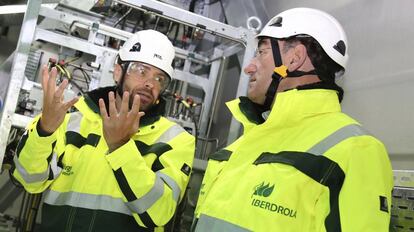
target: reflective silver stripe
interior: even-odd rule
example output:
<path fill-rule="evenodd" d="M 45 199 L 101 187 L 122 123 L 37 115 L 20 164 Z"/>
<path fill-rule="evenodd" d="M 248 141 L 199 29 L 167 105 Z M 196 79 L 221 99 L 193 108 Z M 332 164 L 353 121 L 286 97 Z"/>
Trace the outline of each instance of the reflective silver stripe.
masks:
<path fill-rule="evenodd" d="M 198 232 L 222 231 L 229 232 L 245 232 L 250 231 L 239 226 L 220 219 L 201 214 L 196 226 L 195 231 Z"/>
<path fill-rule="evenodd" d="M 142 197 L 138 199 L 131 202 L 126 203 L 129 208 L 133 211 L 141 214 L 148 210 L 153 204 L 163 196 L 164 192 L 164 183 L 169 186 L 172 190 L 173 194 L 173 198 L 177 203 L 180 195 L 180 189 L 178 185 L 172 178 L 167 175 L 160 172 L 156 172 L 156 179 L 154 185 L 149 192 Z"/>
<path fill-rule="evenodd" d="M 80 126 L 83 115 L 79 112 L 75 112 L 70 114 L 70 118 L 68 122 L 67 129 L 67 131 L 73 131 L 79 133 L 80 133 Z"/>
<path fill-rule="evenodd" d="M 269 116 L 271 111 L 269 110 L 262 113 L 262 118 L 265 120 L 267 120 Z"/>
<path fill-rule="evenodd" d="M 361 126 L 354 124 L 352 124 L 341 128 L 318 143 L 316 144 L 311 148 L 306 152 L 308 152 L 315 155 L 322 155 L 328 150 L 337 144 L 346 139 L 352 137 L 364 135 L 365 135 L 369 134 L 365 132 Z"/>
<path fill-rule="evenodd" d="M 58 192 L 51 190 L 46 191 L 45 194 L 44 202 L 53 205 L 67 205 L 91 209 L 98 209 L 131 215 L 131 211 L 142 213 L 148 210 L 157 200 L 161 198 L 164 192 L 164 181 L 169 186 L 176 186 L 172 187 L 173 191 L 174 200 L 178 201 L 180 191 L 175 189 L 179 186 L 171 178 L 166 175 L 161 173 L 157 173 L 155 184 L 151 190 L 145 195 L 143 197 L 132 202 L 126 203 L 120 198 L 115 198 L 104 195 L 97 195 L 74 192 Z"/>
<path fill-rule="evenodd" d="M 124 202 L 121 198 L 114 198 L 110 196 L 104 195 L 96 195 L 84 193 L 72 192 L 58 192 L 50 190 L 45 191 L 44 202 L 51 205 L 67 205 L 75 207 L 80 207 L 90 209 L 96 209 L 103 210 L 120 213 L 128 215 L 132 215 L 131 211 L 127 207 Z"/>
<path fill-rule="evenodd" d="M 48 179 L 50 166 L 45 172 L 41 173 L 33 174 L 29 174 L 26 170 L 20 163 L 16 154 L 13 159 L 17 170 L 23 179 L 26 183 L 33 183 L 46 181 Z"/>
<path fill-rule="evenodd" d="M 173 193 L 173 198 L 177 203 L 181 192 L 181 191 L 179 186 L 174 179 L 173 179 L 167 175 L 159 171 L 155 173 L 172 189 Z"/>
<path fill-rule="evenodd" d="M 56 179 L 58 177 L 62 170 L 62 168 L 58 167 L 57 164 L 57 160 L 58 158 L 56 152 L 54 152 L 52 156 L 51 162 L 50 163 L 50 167 L 52 171 L 53 175 L 53 179 Z"/>
<path fill-rule="evenodd" d="M 160 142 L 166 143 L 173 139 L 174 138 L 179 134 L 185 131 L 182 127 L 177 124 L 175 124 L 169 128 L 159 137 L 155 143 Z"/>
<path fill-rule="evenodd" d="M 147 193 L 142 197 L 138 199 L 131 202 L 126 203 L 127 205 L 131 210 L 140 214 L 143 213 L 149 209 L 157 200 L 161 198 L 164 192 L 164 184 L 160 177 L 157 174 L 154 185 L 148 193 Z"/>

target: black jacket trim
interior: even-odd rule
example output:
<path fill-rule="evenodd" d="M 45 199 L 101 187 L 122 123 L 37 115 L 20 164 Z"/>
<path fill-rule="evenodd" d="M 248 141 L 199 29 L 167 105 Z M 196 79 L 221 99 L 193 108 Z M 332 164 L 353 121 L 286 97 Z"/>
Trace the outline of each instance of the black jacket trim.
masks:
<path fill-rule="evenodd" d="M 239 107 L 242 113 L 246 116 L 249 121 L 254 123 L 257 124 L 261 124 L 265 121 L 262 116 L 262 113 L 266 111 L 264 107 L 251 101 L 251 100 L 246 97 L 239 97 L 240 103 L 239 102 Z"/>
<path fill-rule="evenodd" d="M 228 161 L 232 153 L 233 152 L 223 149 L 221 150 L 220 150 L 214 153 L 209 156 L 209 159 L 217 161 Z"/>
<path fill-rule="evenodd" d="M 164 168 L 159 159 L 160 156 L 166 152 L 170 150 L 172 150 L 172 148 L 169 144 L 165 143 L 157 143 L 150 145 L 148 145 L 143 142 L 137 140 L 136 139 L 135 144 L 137 148 L 140 152 L 142 156 L 144 156 L 151 153 L 154 153 L 157 157 L 151 167 L 152 171 L 156 172 Z"/>
<path fill-rule="evenodd" d="M 76 132 L 71 131 L 67 131 L 66 134 L 66 144 L 68 145 L 70 144 L 77 147 L 78 148 L 80 148 L 85 145 L 92 145 L 90 146 L 96 147 L 100 140 L 101 136 L 91 133 L 92 134 L 88 134 L 87 138 L 83 137 L 83 136 Z"/>
<path fill-rule="evenodd" d="M 255 165 L 258 165 L 270 163 L 280 163 L 292 166 L 306 175 L 323 185 L 328 187 L 330 192 L 330 212 L 325 220 L 325 226 L 328 232 L 341 232 L 341 226 L 339 210 L 339 194 L 345 178 L 345 174 L 344 172 L 337 163 L 323 156 L 318 156 L 305 152 L 287 151 L 283 151 L 278 153 L 263 152 L 254 162 Z"/>
<path fill-rule="evenodd" d="M 122 170 L 122 168 L 118 168 L 120 169 L 114 170 L 115 177 L 117 181 L 122 192 L 126 198 L 128 202 L 130 202 L 136 200 L 137 198 L 136 196 L 129 185 L 125 176 Z"/>

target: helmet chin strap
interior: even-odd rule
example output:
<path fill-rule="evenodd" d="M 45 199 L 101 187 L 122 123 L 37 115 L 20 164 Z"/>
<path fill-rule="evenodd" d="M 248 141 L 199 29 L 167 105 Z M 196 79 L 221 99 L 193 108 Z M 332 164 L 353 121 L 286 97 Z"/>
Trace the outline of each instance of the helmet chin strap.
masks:
<path fill-rule="evenodd" d="M 273 55 L 275 66 L 274 71 L 272 75 L 272 81 L 269 86 L 265 96 L 266 96 L 265 101 L 263 105 L 268 111 L 271 107 L 272 102 L 273 103 L 276 92 L 278 88 L 278 86 L 280 82 L 283 78 L 289 78 L 300 77 L 306 75 L 312 74 L 313 75 L 317 75 L 316 71 L 314 70 L 313 70 L 306 72 L 296 70 L 292 72 L 289 71 L 287 66 L 283 65 L 279 46 L 277 39 L 273 38 L 270 38 L 270 39 Z"/>
<path fill-rule="evenodd" d="M 275 66 L 274 71 L 272 75 L 272 81 L 269 86 L 265 96 L 266 96 L 264 104 L 263 104 L 266 109 L 266 110 L 270 110 L 272 104 L 278 87 L 279 83 L 281 79 L 286 77 L 287 75 L 287 66 L 283 65 L 282 62 L 279 46 L 277 40 L 273 38 L 270 38 L 270 39 L 273 55 Z"/>

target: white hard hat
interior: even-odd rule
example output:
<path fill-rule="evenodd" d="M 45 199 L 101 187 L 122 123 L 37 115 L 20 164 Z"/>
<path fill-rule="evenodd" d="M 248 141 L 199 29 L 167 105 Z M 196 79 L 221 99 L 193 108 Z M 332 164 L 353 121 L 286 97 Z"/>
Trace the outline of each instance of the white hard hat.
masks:
<path fill-rule="evenodd" d="M 173 46 L 168 37 L 161 33 L 157 31 L 153 30 L 143 30 L 138 32 L 137 32 L 127 40 L 119 51 L 119 58 L 122 62 L 133 61 L 137 61 L 149 64 L 158 68 L 163 71 L 171 78 L 173 71 L 172 63 L 175 56 L 175 50 Z"/>
<path fill-rule="evenodd" d="M 278 38 L 280 39 L 303 34 L 311 36 L 319 43 L 330 58 L 345 69 L 347 64 L 348 56 L 347 40 L 346 35 L 342 27 L 336 19 L 330 15 L 322 11 L 309 8 L 294 8 L 285 11 L 277 15 L 271 19 L 257 36 L 258 37 L 266 36 L 267 37 Z"/>

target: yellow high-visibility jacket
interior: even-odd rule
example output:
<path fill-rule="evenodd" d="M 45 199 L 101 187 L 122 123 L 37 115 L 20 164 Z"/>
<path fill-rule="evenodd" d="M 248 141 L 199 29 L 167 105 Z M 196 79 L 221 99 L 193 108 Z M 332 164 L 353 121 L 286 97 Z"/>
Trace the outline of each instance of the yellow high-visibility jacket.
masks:
<path fill-rule="evenodd" d="M 230 157 L 210 183 L 208 189 L 204 191 L 203 200 L 197 211 L 198 220 L 195 224 L 195 231 L 281 231 L 288 232 L 317 231 L 376 232 L 389 230 L 391 195 L 393 184 L 392 168 L 384 145 L 374 137 L 365 132 L 357 122 L 341 112 L 336 91 L 323 89 L 299 90 L 293 89 L 277 95 L 275 104 L 265 122 L 252 128 L 237 141 L 237 146 L 232 149 Z"/>
<path fill-rule="evenodd" d="M 208 156 L 208 165 L 203 178 L 200 190 L 194 215 L 195 215 L 196 220 L 199 216 L 199 209 L 201 208 L 205 198 L 205 193 L 208 192 L 212 184 L 223 168 L 230 157 L 232 153 L 238 145 L 241 140 L 241 137 L 225 148 L 218 151 Z M 236 120 L 242 124 L 243 128 L 243 134 L 248 133 L 248 131 L 256 125 L 260 124 L 264 122 L 263 116 L 261 114 L 262 110 L 258 109 L 258 106 L 252 102 L 246 97 L 240 97 L 236 99 L 228 102 L 226 104 L 228 108 Z"/>
<path fill-rule="evenodd" d="M 78 111 L 67 114 L 63 123 L 52 135 L 43 137 L 39 135 L 37 126 L 39 117 L 34 120 L 19 143 L 14 161 L 15 165 L 14 175 L 27 191 L 33 193 L 44 192 L 44 202 L 42 212 L 42 231 L 163 231 L 163 226 L 173 217 L 177 205 L 183 197 L 189 178 L 193 161 L 195 145 L 194 137 L 177 124 L 166 119 L 155 112 L 149 112 L 141 119 L 139 131 L 125 144 L 109 154 L 108 147 L 102 133 L 103 129 L 97 100 L 101 97 L 107 100 L 108 92 L 113 88 L 104 88 L 93 91 L 78 101 L 75 106 Z"/>

